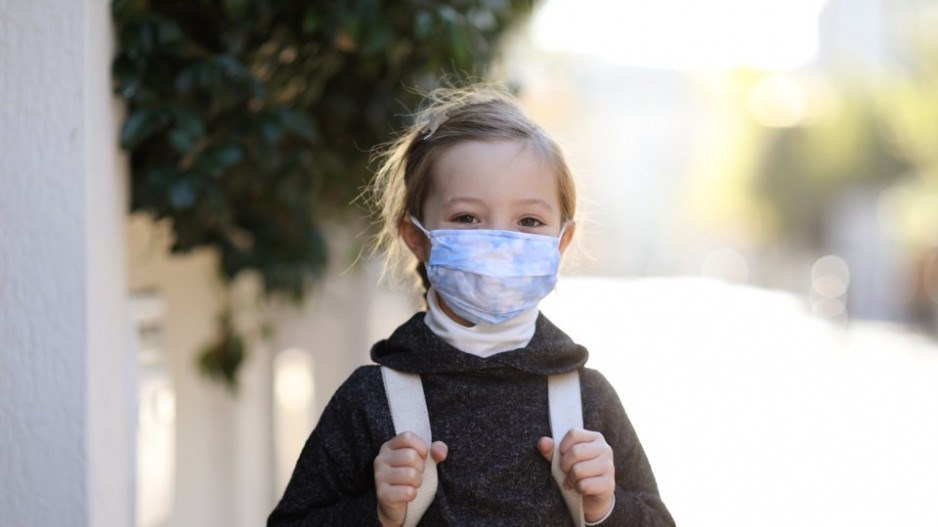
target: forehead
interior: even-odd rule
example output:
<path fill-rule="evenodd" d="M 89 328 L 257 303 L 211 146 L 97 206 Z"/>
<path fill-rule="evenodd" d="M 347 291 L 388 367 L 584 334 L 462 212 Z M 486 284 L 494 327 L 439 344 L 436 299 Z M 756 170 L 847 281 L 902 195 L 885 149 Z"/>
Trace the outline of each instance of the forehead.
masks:
<path fill-rule="evenodd" d="M 444 150 L 435 162 L 431 175 L 431 195 L 450 197 L 455 194 L 468 194 L 476 197 L 535 198 L 549 200 L 553 204 L 559 204 L 559 186 L 557 169 L 532 142 L 520 140 L 472 140 L 457 143 Z"/>

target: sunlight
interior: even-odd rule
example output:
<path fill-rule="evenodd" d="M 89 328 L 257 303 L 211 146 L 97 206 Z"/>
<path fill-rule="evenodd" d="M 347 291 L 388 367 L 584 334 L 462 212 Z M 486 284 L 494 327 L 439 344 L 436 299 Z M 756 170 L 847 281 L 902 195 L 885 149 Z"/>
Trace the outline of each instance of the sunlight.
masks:
<path fill-rule="evenodd" d="M 644 67 L 686 70 L 721 70 L 744 66 L 768 70 L 790 69 L 812 62 L 817 52 L 817 21 L 826 0 L 793 0 L 786 2 L 772 2 L 765 0 L 716 0 L 708 2 L 689 0 L 663 0 L 655 2 L 604 0 L 548 0 L 533 21 L 534 40 L 538 46 L 546 50 L 594 56 L 611 63 Z"/>
<path fill-rule="evenodd" d="M 834 323 L 809 315 L 809 306 L 791 294 L 697 278 L 642 279 L 564 277 L 541 306 L 544 313 L 590 351 L 589 366 L 601 370 L 619 394 L 653 466 L 662 495 L 679 525 L 735 527 L 938 526 L 938 510 L 933 506 L 938 490 L 938 419 L 938 398 L 934 398 L 934 383 L 938 375 L 938 343 L 898 326 L 866 322 Z M 848 270 L 839 259 L 824 256 L 815 266 L 814 279 L 835 276 L 847 281 Z"/>
<path fill-rule="evenodd" d="M 315 364 L 309 351 L 297 348 L 290 348 L 281 351 L 275 356 L 273 365 L 274 389 L 274 403 L 275 452 L 276 460 L 275 475 L 278 492 L 285 488 L 293 471 L 294 465 L 311 430 L 315 424 L 314 410 L 315 402 L 315 380 L 314 376 Z"/>

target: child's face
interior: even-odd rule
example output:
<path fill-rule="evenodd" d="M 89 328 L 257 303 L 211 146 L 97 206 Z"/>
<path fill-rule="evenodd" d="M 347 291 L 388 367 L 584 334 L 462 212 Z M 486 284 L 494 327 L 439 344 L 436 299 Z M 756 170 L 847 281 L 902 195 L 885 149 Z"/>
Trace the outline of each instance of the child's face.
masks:
<path fill-rule="evenodd" d="M 425 226 L 430 229 L 453 228 L 478 228 L 517 231 L 557 236 L 561 228 L 561 210 L 557 177 L 554 171 L 533 148 L 520 141 L 501 140 L 497 141 L 470 141 L 454 144 L 438 158 L 431 175 L 430 190 L 422 210 Z"/>
<path fill-rule="evenodd" d="M 562 226 L 558 177 L 554 169 L 534 149 L 522 141 L 506 140 L 466 141 L 450 146 L 437 160 L 432 171 L 429 191 L 422 210 L 422 224 L 428 229 L 490 229 L 516 231 L 555 236 L 560 234 Z M 420 261 L 425 261 L 429 248 L 426 237 L 405 220 L 401 230 L 405 241 Z M 564 232 L 559 248 L 563 251 L 573 236 L 572 221 Z"/>

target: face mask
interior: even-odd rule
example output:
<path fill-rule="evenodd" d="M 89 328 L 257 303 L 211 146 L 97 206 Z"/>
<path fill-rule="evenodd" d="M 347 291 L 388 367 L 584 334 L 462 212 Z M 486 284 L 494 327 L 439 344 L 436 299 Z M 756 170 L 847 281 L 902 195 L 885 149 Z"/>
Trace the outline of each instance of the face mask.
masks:
<path fill-rule="evenodd" d="M 474 324 L 501 324 L 535 307 L 555 287 L 560 260 L 559 242 L 566 225 L 558 237 L 510 231 L 474 229 L 444 229 L 428 231 L 412 216 L 412 223 L 426 234 L 432 244 L 426 268 L 429 282 L 455 314 Z"/>

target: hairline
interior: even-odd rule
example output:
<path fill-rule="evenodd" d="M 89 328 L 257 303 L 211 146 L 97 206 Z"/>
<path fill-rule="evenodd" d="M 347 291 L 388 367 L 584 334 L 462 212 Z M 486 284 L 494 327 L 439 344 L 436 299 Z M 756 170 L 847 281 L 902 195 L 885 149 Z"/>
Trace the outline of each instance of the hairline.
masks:
<path fill-rule="evenodd" d="M 569 215 L 565 205 L 563 184 L 565 163 L 562 159 L 558 159 L 551 145 L 549 138 L 542 131 L 538 130 L 533 134 L 528 136 L 514 135 L 469 135 L 446 137 L 440 143 L 429 146 L 430 150 L 420 161 L 426 165 L 426 174 L 422 181 L 421 191 L 413 194 L 414 203 L 405 203 L 399 221 L 412 214 L 423 222 L 423 205 L 430 193 L 430 185 L 435 173 L 436 165 L 441 157 L 452 148 L 458 145 L 470 142 L 494 143 L 503 141 L 520 143 L 525 148 L 531 148 L 550 169 L 558 183 L 558 197 L 560 204 L 560 212 L 562 216 Z M 562 220 L 568 220 L 573 218 L 566 217 Z M 411 210 L 412 206 L 417 210 Z M 571 176 L 566 174 L 567 179 Z"/>

